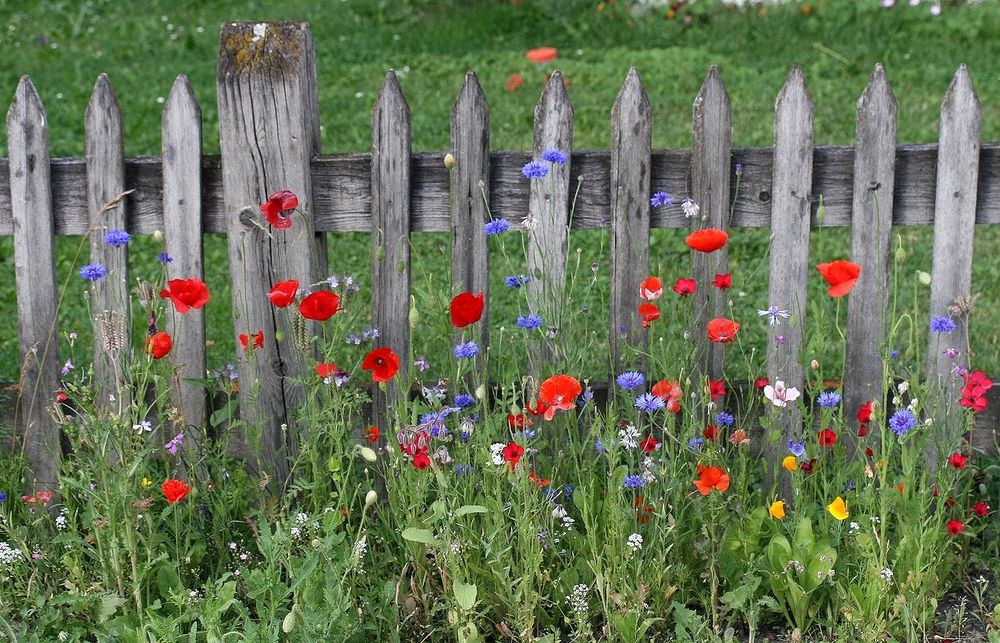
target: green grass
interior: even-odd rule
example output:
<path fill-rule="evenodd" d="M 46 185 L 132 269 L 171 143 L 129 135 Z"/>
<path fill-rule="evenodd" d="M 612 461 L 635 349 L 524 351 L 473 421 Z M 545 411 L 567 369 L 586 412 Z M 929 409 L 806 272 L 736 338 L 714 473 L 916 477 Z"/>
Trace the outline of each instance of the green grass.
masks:
<path fill-rule="evenodd" d="M 996 0 L 977 6 L 948 6 L 938 19 L 908 7 L 880 10 L 875 2 L 816 1 L 807 16 L 797 6 L 770 8 L 765 14 L 723 10 L 700 11 L 689 28 L 654 13 L 636 19 L 615 6 L 598 13 L 596 1 L 527 1 L 517 6 L 504 2 L 333 2 L 323 6 L 300 0 L 280 4 L 247 1 L 223 7 L 205 1 L 133 3 L 110 1 L 24 3 L 0 0 L 0 85 L 12 96 L 19 75 L 30 74 L 48 111 L 52 156 L 79 156 L 83 150 L 83 115 L 96 75 L 107 71 L 123 107 L 127 155 L 159 154 L 162 101 L 178 73 L 188 74 L 202 105 L 206 154 L 219 152 L 214 80 L 220 23 L 239 20 L 308 20 L 316 43 L 323 152 L 365 152 L 370 146 L 371 107 L 387 69 L 399 70 L 413 116 L 413 150 L 446 150 L 449 145 L 449 112 L 467 68 L 477 71 L 491 107 L 493 149 L 527 149 L 531 146 L 533 109 L 545 72 L 524 60 L 524 50 L 544 44 L 560 48 L 559 67 L 568 79 L 575 112 L 575 148 L 608 148 L 610 110 L 629 65 L 639 69 L 653 105 L 653 147 L 685 147 L 691 143 L 691 104 L 710 63 L 719 65 L 733 104 L 733 146 L 765 146 L 773 142 L 773 101 L 791 65 L 801 64 L 814 99 L 817 144 L 850 144 L 853 139 L 855 104 L 875 63 L 884 63 L 899 105 L 899 142 L 934 142 L 940 101 L 958 64 L 967 63 L 983 106 L 982 140 L 1000 140 L 1000 77 L 993 62 L 1000 57 L 1000 14 Z M 768 251 L 766 231 L 740 231 L 734 237 L 730 261 L 739 291 L 733 313 L 747 321 L 766 303 L 766 269 L 745 280 Z M 210 366 L 221 366 L 233 350 L 224 238 L 206 238 L 207 279 L 216 299 L 209 307 Z M 0 326 L 0 380 L 16 379 L 17 329 L 10 238 L 0 239 Z M 447 236 L 420 234 L 413 237 L 421 261 L 414 274 L 414 286 L 431 306 L 446 297 Z M 977 366 L 990 370 L 1000 363 L 1000 341 L 987 323 L 997 304 L 984 297 L 972 321 Z M 346 235 L 331 240 L 331 272 L 366 274 L 369 252 L 367 235 Z M 61 328 L 86 331 L 81 284 L 70 275 L 73 238 L 59 243 L 59 272 L 72 286 L 61 314 Z M 1000 231 L 994 225 L 977 229 L 973 291 L 983 292 L 1000 274 L 997 262 L 986 261 L 1000 248 Z M 931 229 L 897 229 L 909 252 L 900 275 L 908 283 L 916 269 L 931 271 Z M 680 255 L 669 230 L 653 234 L 652 268 L 671 281 L 677 275 L 668 270 Z M 816 230 L 811 256 L 826 260 L 849 251 L 848 230 Z M 132 247 L 133 275 L 154 275 L 152 240 L 139 239 Z M 607 263 L 594 234 L 580 238 L 581 260 L 600 263 L 605 284 Z M 505 297 L 496 302 L 493 320 L 511 326 L 516 301 Z M 516 94 L 504 90 L 505 79 L 514 72 L 524 75 L 525 84 Z M 418 349 L 431 352 L 437 338 L 429 333 L 417 337 Z M 594 312 L 595 330 L 606 337 L 605 318 Z M 751 340 L 763 337 L 757 324 L 747 324 Z M 810 300 L 821 297 L 821 284 L 812 280 Z"/>

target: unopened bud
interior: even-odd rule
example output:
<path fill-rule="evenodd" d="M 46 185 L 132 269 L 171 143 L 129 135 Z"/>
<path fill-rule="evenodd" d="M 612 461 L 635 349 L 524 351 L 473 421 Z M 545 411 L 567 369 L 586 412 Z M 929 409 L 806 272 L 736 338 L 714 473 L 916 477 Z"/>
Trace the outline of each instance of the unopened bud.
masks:
<path fill-rule="evenodd" d="M 374 504 L 377 500 L 377 493 L 373 490 L 369 490 L 365 497 L 365 506 L 366 508 Z"/>
<path fill-rule="evenodd" d="M 368 447 L 361 447 L 360 452 L 361 456 L 368 462 L 375 462 L 377 459 L 377 455 L 374 450 Z"/>
<path fill-rule="evenodd" d="M 475 393 L 475 397 L 480 400 L 484 400 L 486 393 L 485 385 L 481 385 L 476 388 Z"/>
<path fill-rule="evenodd" d="M 447 153 L 444 157 L 443 162 L 446 168 L 450 170 L 454 167 L 455 163 L 455 158 L 452 153 Z"/>
<path fill-rule="evenodd" d="M 818 370 L 820 366 L 820 365 L 817 359 L 812 359 L 810 363 L 810 367 L 814 370 Z"/>
<path fill-rule="evenodd" d="M 162 243 L 164 239 L 164 235 L 162 231 L 158 229 L 153 231 L 153 236 L 154 240 L 158 243 Z"/>
<path fill-rule="evenodd" d="M 917 271 L 917 276 L 920 283 L 924 285 L 931 285 L 931 275 L 924 271 Z"/>
<path fill-rule="evenodd" d="M 292 610 L 284 618 L 282 622 L 282 631 L 287 634 L 292 632 L 295 628 L 297 621 L 294 606 Z"/>
<path fill-rule="evenodd" d="M 415 303 L 415 297 L 411 296 L 410 308 L 409 309 L 408 319 L 409 325 L 411 329 L 416 329 L 419 324 L 420 320 L 420 316 L 419 311 Z"/>

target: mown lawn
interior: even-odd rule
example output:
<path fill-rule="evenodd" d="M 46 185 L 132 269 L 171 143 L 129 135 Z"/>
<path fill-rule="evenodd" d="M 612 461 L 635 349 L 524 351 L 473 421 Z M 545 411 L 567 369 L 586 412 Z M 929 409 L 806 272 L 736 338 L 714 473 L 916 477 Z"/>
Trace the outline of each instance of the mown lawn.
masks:
<path fill-rule="evenodd" d="M 610 109 L 629 65 L 639 69 L 654 108 L 654 148 L 689 146 L 691 103 L 710 63 L 719 65 L 733 104 L 733 146 L 764 146 L 773 142 L 773 102 L 791 64 L 802 66 L 816 105 L 816 144 L 851 144 L 855 103 L 875 63 L 884 63 L 898 101 L 899 142 L 934 142 L 940 101 L 959 63 L 968 64 L 983 106 L 982 140 L 1000 141 L 1000 75 L 994 63 L 1000 56 L 1000 3 L 992 0 L 977 6 L 947 6 L 940 17 L 906 6 L 880 10 L 877 2 L 820 1 L 753 12 L 706 8 L 692 14 L 692 25 L 665 19 L 661 10 L 634 17 L 616 4 L 563 0 L 510 2 L 333 2 L 322 4 L 293 0 L 274 7 L 265 2 L 153 1 L 140 6 L 120 1 L 22 3 L 0 0 L 0 86 L 11 97 L 20 74 L 30 74 L 48 110 L 53 157 L 83 154 L 83 115 L 96 75 L 108 72 L 124 111 L 127 155 L 158 154 L 160 147 L 160 111 L 176 74 L 187 73 L 203 106 L 205 153 L 219 152 L 214 76 L 220 23 L 238 20 L 307 20 L 311 25 L 317 50 L 323 152 L 362 152 L 370 149 L 370 110 L 386 70 L 397 69 L 413 114 L 413 151 L 445 151 L 449 144 L 449 111 L 467 68 L 477 71 L 490 103 L 494 149 L 527 149 L 531 146 L 533 108 L 546 72 L 558 67 L 568 79 L 575 112 L 574 146 L 579 149 L 608 147 Z M 1000 336 L 989 322 L 998 310 L 989 288 L 1000 275 L 1000 264 L 990 260 L 1000 248 L 1000 231 L 996 226 L 977 228 L 973 291 L 983 293 L 972 321 L 973 361 L 988 372 L 1000 364 Z M 766 308 L 767 231 L 738 231 L 733 240 L 729 262 L 734 276 L 734 315 L 750 323 L 756 308 Z M 207 279 L 216 299 L 208 308 L 210 367 L 222 367 L 233 350 L 224 237 L 206 238 Z M 447 292 L 447 235 L 415 234 L 414 288 L 427 306 L 439 306 Z M 17 377 L 17 329 L 11 239 L 0 239 L 0 344 L 0 381 Z M 59 272 L 69 285 L 60 327 L 87 335 L 82 289 L 71 264 L 78 239 L 59 240 Z M 916 271 L 931 269 L 931 229 L 905 228 L 894 231 L 906 252 L 898 276 L 907 293 L 912 290 Z M 351 234 L 331 240 L 331 272 L 367 278 L 369 253 L 368 235 Z M 669 281 L 680 275 L 671 269 L 681 255 L 674 231 L 655 231 L 653 237 L 653 270 Z M 596 298 L 606 295 L 608 258 L 603 254 L 602 233 L 586 233 L 570 243 L 581 248 L 581 264 L 599 263 Z M 850 245 L 847 230 L 816 230 L 811 254 L 819 261 L 846 255 Z M 152 239 L 137 239 L 132 245 L 132 275 L 150 277 L 158 271 Z M 524 50 L 543 44 L 558 47 L 558 62 L 542 70 L 525 60 Z M 501 288 L 497 269 L 493 319 L 513 319 L 516 300 Z M 439 354 L 440 332 L 416 333 L 417 351 Z M 605 317 L 598 309 L 593 317 L 598 344 L 606 339 Z M 513 72 L 526 79 L 519 92 L 509 92 L 503 86 Z M 746 323 L 750 342 L 763 337 L 761 324 Z M 831 348 L 820 348 L 818 358 L 837 361 L 840 356 Z M 812 302 L 823 288 L 817 275 L 810 283 Z M 926 302 L 928 288 L 917 287 L 918 302 Z M 927 315 L 925 303 L 918 303 L 922 329 Z M 606 358 L 597 355 L 590 368 L 599 369 Z"/>

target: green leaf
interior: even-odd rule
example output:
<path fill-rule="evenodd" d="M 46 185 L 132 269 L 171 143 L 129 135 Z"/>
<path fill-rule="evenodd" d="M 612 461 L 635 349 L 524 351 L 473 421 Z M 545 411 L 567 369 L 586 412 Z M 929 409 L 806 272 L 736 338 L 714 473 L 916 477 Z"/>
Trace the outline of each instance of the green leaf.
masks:
<path fill-rule="evenodd" d="M 125 603 L 126 600 L 114 594 L 105 594 L 101 599 L 96 620 L 98 624 L 103 624 L 114 615 L 118 607 Z"/>
<path fill-rule="evenodd" d="M 478 505 L 466 505 L 457 509 L 454 513 L 454 517 L 458 518 L 468 514 L 475 514 L 488 513 L 488 509 L 484 506 Z"/>
<path fill-rule="evenodd" d="M 468 584 L 456 581 L 453 585 L 453 589 L 456 600 L 462 609 L 469 612 L 475 604 L 477 595 L 477 586 L 474 584 Z"/>
<path fill-rule="evenodd" d="M 402 537 L 407 540 L 414 542 L 422 543 L 428 545 L 434 545 L 438 543 L 430 530 L 411 527 L 406 529 L 402 533 Z"/>
<path fill-rule="evenodd" d="M 183 590 L 183 585 L 176 571 L 169 565 L 162 565 L 157 572 L 157 587 L 160 597 L 165 599 L 170 597 L 173 592 L 179 592 Z"/>
<path fill-rule="evenodd" d="M 306 579 L 316 567 L 319 560 L 319 552 L 313 552 L 306 560 L 300 568 L 294 580 L 288 590 L 286 596 L 296 590 Z"/>
<path fill-rule="evenodd" d="M 217 427 L 222 424 L 222 423 L 231 419 L 239 401 L 238 398 L 233 398 L 223 407 L 213 412 L 210 417 L 210 423 L 212 427 Z"/>
<path fill-rule="evenodd" d="M 807 518 L 802 518 L 798 524 L 793 539 L 793 549 L 796 557 L 800 560 L 808 559 L 815 541 L 813 531 L 811 527 L 811 521 Z"/>

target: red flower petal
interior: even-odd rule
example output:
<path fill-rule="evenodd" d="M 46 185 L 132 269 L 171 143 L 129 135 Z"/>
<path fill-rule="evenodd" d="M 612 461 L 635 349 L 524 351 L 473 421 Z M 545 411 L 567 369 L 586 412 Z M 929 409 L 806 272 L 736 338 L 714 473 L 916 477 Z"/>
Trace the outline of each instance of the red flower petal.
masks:
<path fill-rule="evenodd" d="M 853 262 L 842 260 L 838 260 L 833 262 L 820 264 L 816 266 L 819 271 L 830 287 L 827 294 L 832 297 L 840 297 L 849 293 L 855 285 L 860 275 L 861 267 Z"/>
<path fill-rule="evenodd" d="M 299 280 L 286 280 L 278 283 L 274 285 L 268 295 L 271 302 L 275 307 L 282 308 L 286 307 L 293 303 L 299 288 Z"/>
<path fill-rule="evenodd" d="M 708 228 L 696 231 L 687 236 L 685 240 L 686 245 L 692 250 L 705 253 L 711 253 L 725 246 L 728 241 L 728 235 L 725 231 L 714 228 Z"/>
<path fill-rule="evenodd" d="M 452 299 L 450 306 L 450 316 L 452 325 L 458 328 L 464 328 L 472 324 L 477 322 L 481 319 L 484 307 L 484 296 L 482 292 L 474 296 L 471 292 L 461 292 Z"/>
<path fill-rule="evenodd" d="M 339 296 L 328 291 L 321 290 L 312 293 L 303 299 L 299 305 L 299 312 L 304 318 L 319 321 L 324 321 L 330 318 L 340 310 L 339 306 L 340 300 Z"/>

